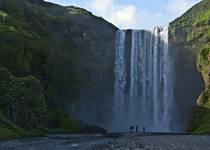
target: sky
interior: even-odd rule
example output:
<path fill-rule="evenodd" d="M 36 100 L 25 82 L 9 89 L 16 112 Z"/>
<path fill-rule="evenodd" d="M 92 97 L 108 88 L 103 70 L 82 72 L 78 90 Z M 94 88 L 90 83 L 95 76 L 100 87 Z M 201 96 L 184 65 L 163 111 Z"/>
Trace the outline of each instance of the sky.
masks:
<path fill-rule="evenodd" d="M 163 26 L 168 25 L 168 23 L 172 21 L 176 18 L 180 16 L 190 8 L 197 3 L 202 0 L 44 0 L 47 1 L 66 6 L 72 6 L 70 5 L 81 7 L 91 11 L 94 15 L 103 17 L 105 19 L 115 25 L 119 28 L 124 29 L 151 29 L 157 26 Z"/>

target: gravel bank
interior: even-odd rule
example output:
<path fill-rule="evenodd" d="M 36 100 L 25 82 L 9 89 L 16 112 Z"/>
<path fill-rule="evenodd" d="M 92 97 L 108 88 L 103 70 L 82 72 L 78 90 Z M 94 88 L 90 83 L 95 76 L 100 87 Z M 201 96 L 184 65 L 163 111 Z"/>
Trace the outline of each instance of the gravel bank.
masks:
<path fill-rule="evenodd" d="M 57 135 L 49 136 L 42 138 L 30 139 L 18 140 L 0 141 L 0 150 L 210 150 L 210 136 L 204 135 L 199 135 L 201 136 L 195 135 L 141 135 L 125 134 L 120 137 L 115 138 L 111 137 L 104 137 L 101 135 Z"/>

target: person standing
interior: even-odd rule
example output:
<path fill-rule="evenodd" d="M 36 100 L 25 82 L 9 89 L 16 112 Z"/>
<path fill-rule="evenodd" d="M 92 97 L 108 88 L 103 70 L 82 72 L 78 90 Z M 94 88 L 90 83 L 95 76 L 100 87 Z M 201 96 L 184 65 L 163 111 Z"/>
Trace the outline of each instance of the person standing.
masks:
<path fill-rule="evenodd" d="M 130 133 L 133 133 L 134 127 L 132 125 L 130 128 Z"/>
<path fill-rule="evenodd" d="M 145 133 L 145 129 L 146 130 L 144 126 L 143 128 L 143 133 Z"/>

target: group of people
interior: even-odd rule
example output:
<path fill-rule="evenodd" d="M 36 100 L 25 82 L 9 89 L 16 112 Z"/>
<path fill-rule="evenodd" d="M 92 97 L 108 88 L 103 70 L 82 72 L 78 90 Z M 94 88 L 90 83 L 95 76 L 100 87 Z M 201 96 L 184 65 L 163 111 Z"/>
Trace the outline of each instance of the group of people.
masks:
<path fill-rule="evenodd" d="M 133 133 L 134 131 L 134 126 L 131 126 L 130 129 L 130 133 Z M 142 129 L 143 134 L 144 133 L 145 133 L 146 130 L 144 126 Z M 135 130 L 136 128 L 136 132 L 140 132 L 138 130 L 138 126 L 136 126 Z"/>

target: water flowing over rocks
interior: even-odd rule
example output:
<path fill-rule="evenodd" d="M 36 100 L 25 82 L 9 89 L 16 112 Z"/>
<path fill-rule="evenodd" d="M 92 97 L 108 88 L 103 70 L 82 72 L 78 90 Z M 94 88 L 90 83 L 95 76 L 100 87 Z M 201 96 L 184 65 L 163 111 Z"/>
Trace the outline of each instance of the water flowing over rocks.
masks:
<path fill-rule="evenodd" d="M 122 30 L 117 31 L 116 36 L 116 47 L 115 70 L 115 84 L 114 88 L 115 90 L 114 109 L 113 130 L 119 130 L 124 131 L 132 126 L 146 127 L 150 131 L 161 131 L 166 132 L 170 131 L 170 125 L 171 111 L 170 111 L 173 106 L 173 92 L 172 76 L 171 72 L 172 68 L 172 59 L 170 59 L 168 41 L 168 27 L 156 27 L 153 31 L 139 30 L 132 30 L 131 32 L 131 41 L 129 50 L 126 47 L 126 38 L 130 38 L 130 37 L 127 37 L 126 31 Z M 128 57 L 128 53 L 130 53 Z"/>

